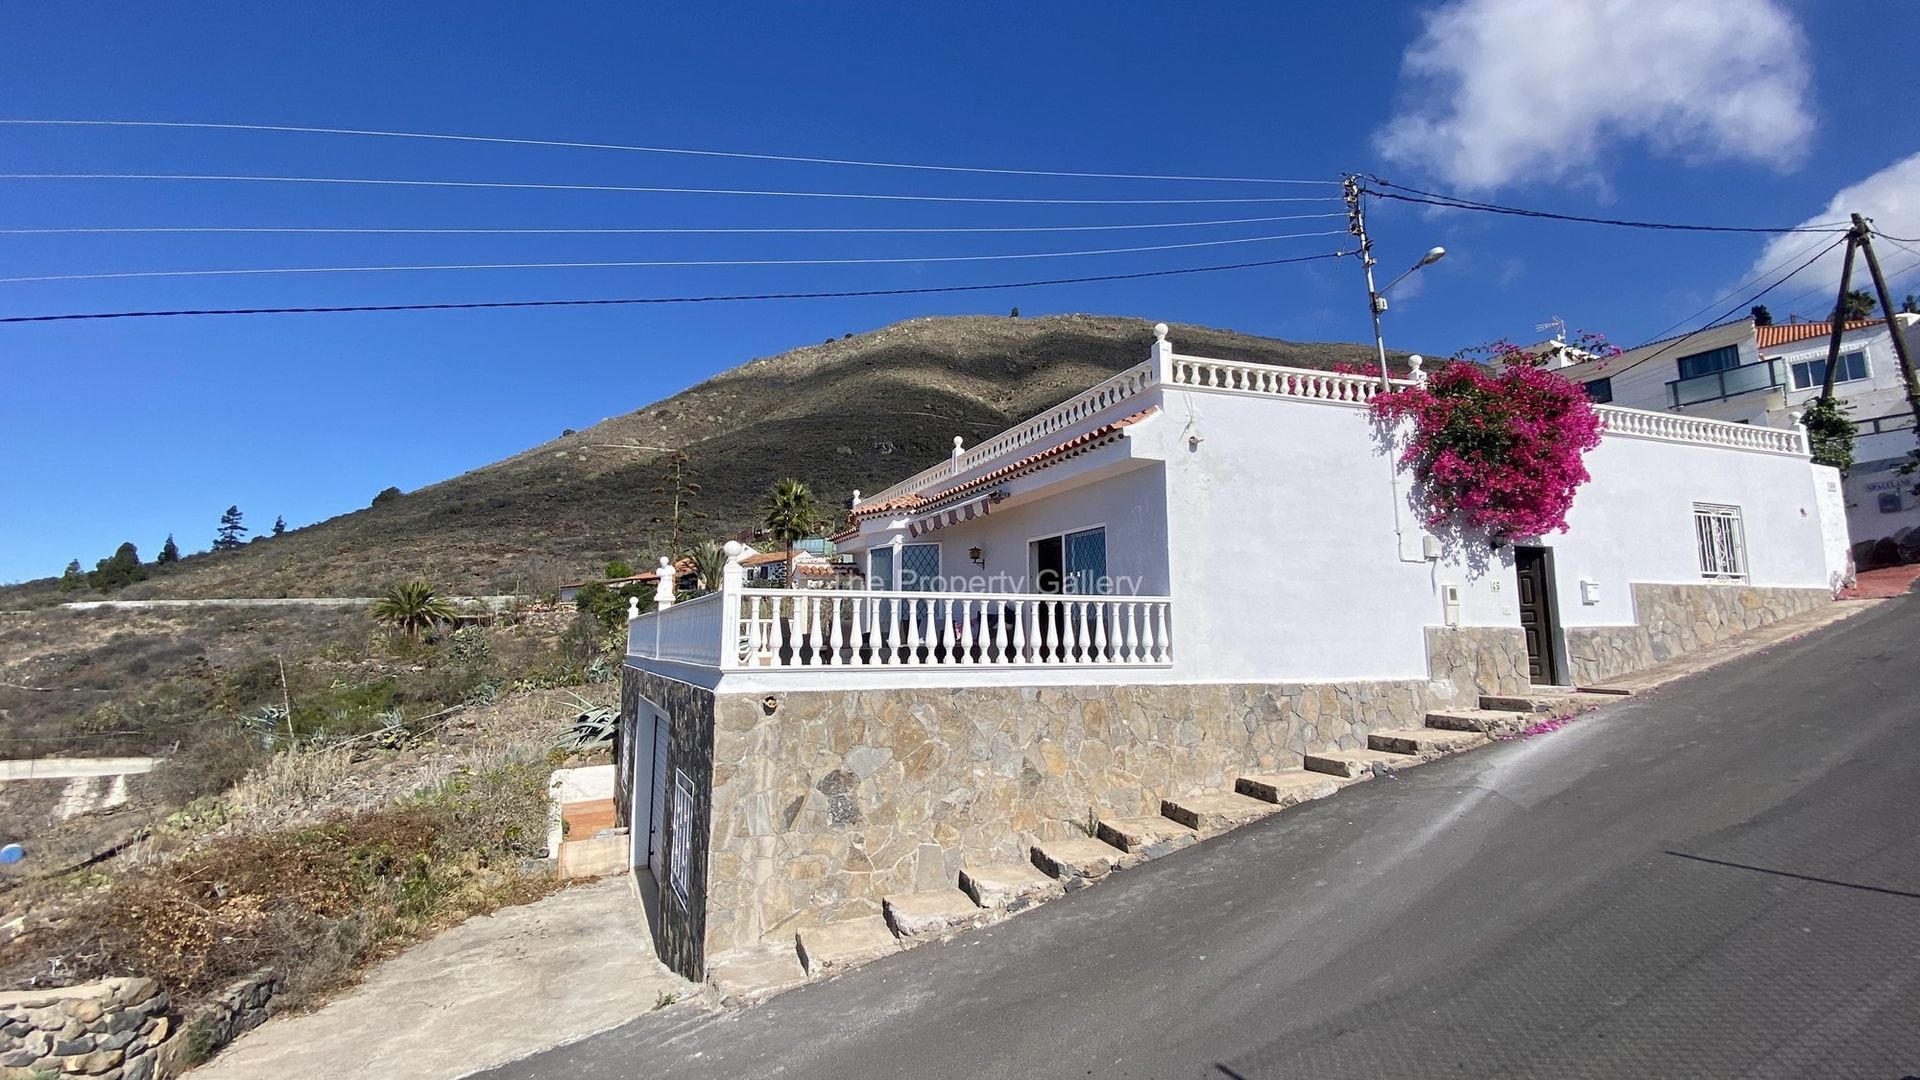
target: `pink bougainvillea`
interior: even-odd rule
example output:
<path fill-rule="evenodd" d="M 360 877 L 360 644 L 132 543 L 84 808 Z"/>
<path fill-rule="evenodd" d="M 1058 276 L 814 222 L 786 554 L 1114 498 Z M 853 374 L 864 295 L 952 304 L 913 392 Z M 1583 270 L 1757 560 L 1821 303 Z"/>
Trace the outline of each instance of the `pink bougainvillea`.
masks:
<path fill-rule="evenodd" d="M 1486 531 L 1494 537 L 1533 536 L 1564 530 L 1576 489 L 1589 478 L 1582 456 L 1600 442 L 1601 421 L 1580 385 L 1536 366 L 1516 365 L 1495 373 L 1470 363 L 1451 363 L 1434 372 L 1424 384 L 1377 395 L 1370 404 L 1374 417 L 1384 423 L 1412 420 L 1413 432 L 1400 464 L 1419 480 L 1429 528 L 1451 525 Z"/>

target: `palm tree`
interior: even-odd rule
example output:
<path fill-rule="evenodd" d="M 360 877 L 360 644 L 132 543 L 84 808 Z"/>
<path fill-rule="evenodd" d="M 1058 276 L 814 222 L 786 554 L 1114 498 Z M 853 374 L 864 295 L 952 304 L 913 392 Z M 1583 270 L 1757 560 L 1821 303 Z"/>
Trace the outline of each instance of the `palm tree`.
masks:
<path fill-rule="evenodd" d="M 719 589 L 726 560 L 725 551 L 721 545 L 710 539 L 694 546 L 686 555 L 692 562 L 698 585 L 701 590 L 709 592 Z"/>
<path fill-rule="evenodd" d="M 807 485 L 789 476 L 780 480 L 770 490 L 765 510 L 764 524 L 773 538 L 785 545 L 786 555 L 785 563 L 787 584 L 790 588 L 794 583 L 794 543 L 818 530 L 822 523 L 813 492 Z"/>
<path fill-rule="evenodd" d="M 370 610 L 372 617 L 378 622 L 416 637 L 439 622 L 450 622 L 456 618 L 456 612 L 451 602 L 435 593 L 433 585 L 425 579 L 396 583 L 382 596 L 375 601 Z"/>

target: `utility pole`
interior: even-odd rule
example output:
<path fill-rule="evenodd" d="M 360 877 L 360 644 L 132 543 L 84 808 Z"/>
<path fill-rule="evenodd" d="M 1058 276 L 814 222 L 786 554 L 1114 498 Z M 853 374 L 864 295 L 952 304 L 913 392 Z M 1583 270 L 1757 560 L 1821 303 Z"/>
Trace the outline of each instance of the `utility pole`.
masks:
<path fill-rule="evenodd" d="M 1853 232 L 1859 236 L 1858 245 L 1864 254 L 1880 303 L 1900 366 L 1908 405 L 1915 417 L 1920 420 L 1920 384 L 1916 384 L 1916 376 L 1882 270 L 1872 245 L 1871 221 L 1857 212 L 1851 216 L 1854 224 Z M 1829 382 L 1832 377 L 1830 359 Z"/>
<path fill-rule="evenodd" d="M 1348 210 L 1350 233 L 1359 239 L 1358 251 L 1365 276 L 1382 392 L 1388 392 L 1391 388 L 1381 324 L 1381 315 L 1384 299 L 1376 292 L 1373 271 L 1375 260 L 1371 250 L 1371 242 L 1366 230 L 1361 190 L 1358 177 L 1350 174 L 1343 181 L 1343 193 Z"/>
<path fill-rule="evenodd" d="M 1843 317 L 1846 300 L 1850 290 L 1855 254 L 1859 241 L 1859 228 L 1857 224 L 1847 232 L 1845 250 L 1837 300 L 1832 315 L 1827 358 L 1822 391 L 1819 400 L 1823 403 L 1831 403 L 1844 325 Z"/>

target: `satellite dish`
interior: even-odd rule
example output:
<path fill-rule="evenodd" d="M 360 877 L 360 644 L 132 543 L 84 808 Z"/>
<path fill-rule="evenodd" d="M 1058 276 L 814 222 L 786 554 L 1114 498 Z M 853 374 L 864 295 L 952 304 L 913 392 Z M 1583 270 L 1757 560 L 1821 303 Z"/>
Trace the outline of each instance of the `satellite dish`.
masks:
<path fill-rule="evenodd" d="M 17 843 L 12 843 L 0 848 L 0 864 L 13 864 L 22 861 L 26 854 L 23 847 Z"/>

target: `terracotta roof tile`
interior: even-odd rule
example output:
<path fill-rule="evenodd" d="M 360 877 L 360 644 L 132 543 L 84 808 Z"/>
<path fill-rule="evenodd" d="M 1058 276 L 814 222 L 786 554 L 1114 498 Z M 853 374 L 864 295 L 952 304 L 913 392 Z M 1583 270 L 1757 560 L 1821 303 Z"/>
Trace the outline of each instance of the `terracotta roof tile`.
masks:
<path fill-rule="evenodd" d="M 1755 327 L 1756 343 L 1759 348 L 1765 349 L 1813 338 L 1828 337 L 1832 331 L 1832 322 L 1794 323 Z M 1884 319 L 1849 320 L 1843 327 L 1843 332 L 1849 332 L 1885 323 Z"/>
<path fill-rule="evenodd" d="M 910 494 L 894 498 L 884 503 L 864 504 L 854 510 L 852 516 L 855 522 L 886 512 L 901 510 L 916 511 L 929 508 L 1014 475 L 1039 468 L 1062 456 L 1071 456 L 1095 443 L 1108 441 L 1125 429 L 1157 413 L 1158 405 L 1113 421 L 950 488 L 925 496 Z"/>

